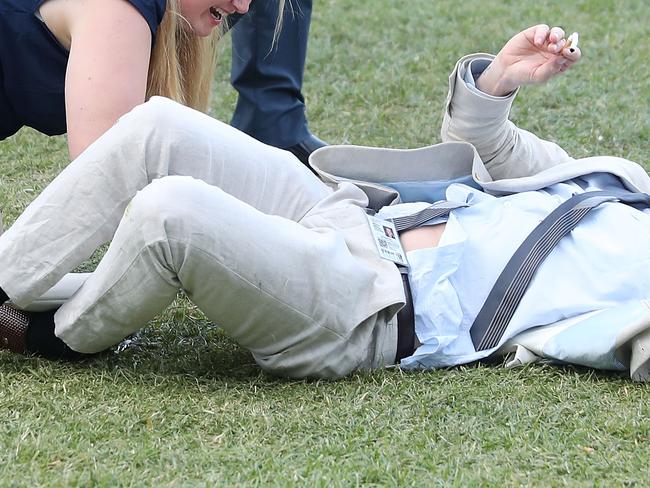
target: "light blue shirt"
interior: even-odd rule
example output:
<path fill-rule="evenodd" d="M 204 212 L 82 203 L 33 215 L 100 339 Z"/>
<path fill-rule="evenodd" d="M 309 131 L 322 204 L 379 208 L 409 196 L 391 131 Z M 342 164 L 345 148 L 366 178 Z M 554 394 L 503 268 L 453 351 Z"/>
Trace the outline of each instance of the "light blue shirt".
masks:
<path fill-rule="evenodd" d="M 650 210 L 640 211 L 620 203 L 606 203 L 591 211 L 571 233 L 564 237 L 539 268 L 500 342 L 495 348 L 476 352 L 468 331 L 499 275 L 512 255 L 527 236 L 554 208 L 575 194 L 587 191 L 624 189 L 617 177 L 610 174 L 597 173 L 535 191 L 525 192 L 502 197 L 491 196 L 465 182 L 451 182 L 445 193 L 446 200 L 470 205 L 454 210 L 450 215 L 430 221 L 426 225 L 448 222 L 437 247 L 407 252 L 409 275 L 413 298 L 416 334 L 422 344 L 412 356 L 402 360 L 400 366 L 405 369 L 446 367 L 471 362 L 488 356 L 517 334 L 533 328 L 588 313 L 616 308 L 615 314 L 636 316 L 646 308 L 638 302 L 650 296 Z M 616 326 L 603 322 L 609 315 L 600 313 L 593 321 L 572 326 L 547 344 L 548 357 L 609 369 L 622 369 L 614 351 L 618 335 L 626 323 L 624 319 Z M 425 201 L 385 207 L 377 215 L 382 219 L 412 214 L 428 206 Z M 489 64 L 489 60 L 476 60 L 470 65 L 465 77 L 466 86 L 477 91 L 475 80 Z M 405 202 L 428 194 L 421 187 L 414 191 L 410 188 L 398 188 Z M 443 191 L 438 185 L 431 188 L 427 202 L 438 199 Z M 585 341 L 585 326 L 590 330 L 589 340 Z M 593 347 L 594 341 L 604 342 L 601 348 Z"/>
<path fill-rule="evenodd" d="M 447 200 L 470 204 L 451 213 L 438 247 L 411 251 L 406 254 L 410 265 L 409 274 L 414 304 L 416 332 L 421 345 L 412 356 L 402 360 L 401 368 L 435 368 L 461 364 L 487 357 L 510 338 L 525 330 L 592 311 L 606 309 L 648 297 L 650 289 L 650 211 L 640 211 L 621 203 L 606 203 L 593 210 L 568 236 L 564 237 L 539 268 L 498 346 L 493 349 L 476 352 L 469 334 L 469 329 L 496 280 L 513 253 L 538 223 L 563 201 L 575 194 L 587 191 L 623 188 L 616 176 L 601 173 L 554 185 L 543 190 L 496 197 L 462 184 L 452 184 L 446 191 Z M 385 218 L 412 213 L 428 205 L 417 203 L 406 203 L 382 209 L 377 216 Z M 438 219 L 428 224 L 441 222 L 446 219 Z"/>

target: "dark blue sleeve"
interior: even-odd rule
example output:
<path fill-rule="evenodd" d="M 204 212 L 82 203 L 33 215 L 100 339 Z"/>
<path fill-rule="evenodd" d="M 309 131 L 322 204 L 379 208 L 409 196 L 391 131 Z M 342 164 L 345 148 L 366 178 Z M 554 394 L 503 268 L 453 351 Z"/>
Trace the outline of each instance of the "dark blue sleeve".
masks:
<path fill-rule="evenodd" d="M 153 37 L 155 36 L 159 25 L 160 25 L 166 9 L 166 0 L 128 0 L 141 14 L 145 18 L 150 28 Z"/>

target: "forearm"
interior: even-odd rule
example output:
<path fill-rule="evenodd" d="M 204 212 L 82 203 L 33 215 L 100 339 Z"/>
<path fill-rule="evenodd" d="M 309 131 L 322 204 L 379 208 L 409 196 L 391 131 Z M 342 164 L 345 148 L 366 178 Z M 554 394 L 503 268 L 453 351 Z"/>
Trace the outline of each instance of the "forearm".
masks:
<path fill-rule="evenodd" d="M 470 55 L 460 60 L 450 78 L 450 89 L 441 132 L 443 141 L 465 141 L 474 145 L 493 179 L 511 178 L 531 175 L 571 159 L 564 150 L 555 144 L 541 139 L 530 133 L 519 128 L 508 120 L 510 109 L 516 95 L 516 90 L 508 93 L 504 96 L 495 96 L 481 91 L 466 81 L 478 76 L 482 71 L 481 60 L 485 60 L 483 64 L 492 61 L 494 57 L 489 55 Z M 471 66 L 475 68 L 474 76 L 469 71 Z"/>

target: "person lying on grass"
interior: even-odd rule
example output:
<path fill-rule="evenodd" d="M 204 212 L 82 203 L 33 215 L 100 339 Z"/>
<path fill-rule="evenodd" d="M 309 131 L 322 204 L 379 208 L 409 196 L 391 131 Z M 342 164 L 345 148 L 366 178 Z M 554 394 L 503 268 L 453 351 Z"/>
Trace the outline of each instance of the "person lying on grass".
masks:
<path fill-rule="evenodd" d="M 183 291 L 206 315 L 252 354 L 264 371 L 291 377 L 339 378 L 356 370 L 398 365 L 405 368 L 430 368 L 465 363 L 492 355 L 537 326 L 641 301 L 650 294 L 650 214 L 608 196 L 550 248 L 513 310 L 492 321 L 474 323 L 502 271 L 534 228 L 571 196 L 602 190 L 640 194 L 650 190 L 650 181 L 639 165 L 613 157 L 573 160 L 556 144 L 542 140 L 508 122 L 508 112 L 520 85 L 544 83 L 573 65 L 582 55 L 575 44 L 568 46 L 563 29 L 539 24 L 521 32 L 508 41 L 496 57 L 475 54 L 461 59 L 451 75 L 441 144 L 417 150 L 389 150 L 348 146 L 322 148 L 310 160 L 327 184 L 285 152 L 263 144 L 207 116 L 161 97 L 136 107 L 66 168 L 0 238 L 0 285 L 4 304 L 0 309 L 0 329 L 5 346 L 16 352 L 71 359 L 105 350 L 145 325 Z M 54 311 L 28 312 L 53 285 L 75 277 L 67 274 L 108 240 L 112 243 L 94 272 Z M 379 221 L 381 227 L 398 228 L 408 266 L 400 266 L 399 247 L 391 260 L 380 257 L 381 246 L 394 245 L 388 232 L 376 242 L 370 227 Z M 433 206 L 438 216 L 408 219 L 411 229 L 398 217 L 419 212 L 442 197 L 446 201 Z M 351 169 L 341 179 L 328 170 L 338 165 Z M 378 221 L 368 221 L 367 207 L 378 208 Z M 426 184 L 408 198 L 419 178 Z"/>

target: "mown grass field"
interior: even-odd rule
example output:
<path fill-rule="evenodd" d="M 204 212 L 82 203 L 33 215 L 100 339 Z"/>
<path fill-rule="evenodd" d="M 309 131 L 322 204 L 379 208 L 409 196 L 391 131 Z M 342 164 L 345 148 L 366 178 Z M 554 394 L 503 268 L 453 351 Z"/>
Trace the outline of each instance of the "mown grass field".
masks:
<path fill-rule="evenodd" d="M 277 380 L 260 372 L 247 352 L 237 347 L 182 297 L 135 341 L 88 363 L 67 365 L 0 352 L 0 486 L 521 486 L 645 486 L 650 478 L 650 389 L 623 376 L 566 367 L 537 366 L 514 370 L 482 366 L 413 374 L 392 370 L 358 374 L 336 383 Z M 650 166 L 650 65 L 647 54 L 650 41 L 650 3 L 646 0 L 580 0 L 546 5 L 532 1 L 316 0 L 304 90 L 312 131 L 330 142 L 416 148 L 437 141 L 448 74 L 459 56 L 474 51 L 495 52 L 513 33 L 541 21 L 581 32 L 582 63 L 550 86 L 523 89 L 512 113 L 517 124 L 560 143 L 575 157 L 610 153 Z M 0 205 L 7 225 L 67 163 L 66 141 L 25 130 L 0 145 Z M 228 83 L 229 43 L 227 39 L 216 78 L 213 116 L 228 121 L 237 98 Z"/>

